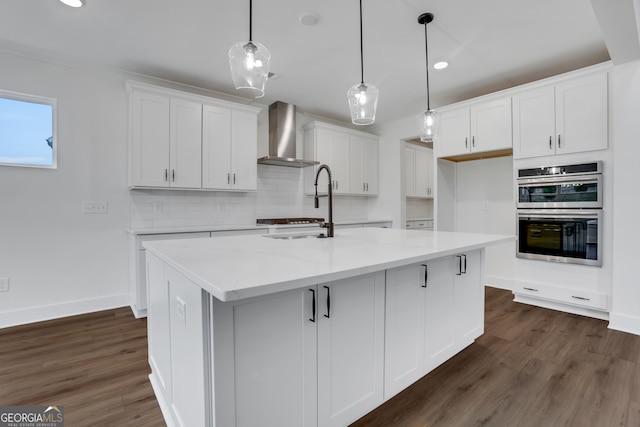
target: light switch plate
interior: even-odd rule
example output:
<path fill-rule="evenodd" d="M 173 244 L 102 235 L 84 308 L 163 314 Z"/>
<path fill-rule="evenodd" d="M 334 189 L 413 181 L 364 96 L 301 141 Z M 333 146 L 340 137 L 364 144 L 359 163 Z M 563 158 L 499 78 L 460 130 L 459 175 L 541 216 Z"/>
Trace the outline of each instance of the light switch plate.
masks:
<path fill-rule="evenodd" d="M 84 214 L 106 214 L 108 211 L 108 203 L 105 201 L 83 201 L 82 207 Z"/>

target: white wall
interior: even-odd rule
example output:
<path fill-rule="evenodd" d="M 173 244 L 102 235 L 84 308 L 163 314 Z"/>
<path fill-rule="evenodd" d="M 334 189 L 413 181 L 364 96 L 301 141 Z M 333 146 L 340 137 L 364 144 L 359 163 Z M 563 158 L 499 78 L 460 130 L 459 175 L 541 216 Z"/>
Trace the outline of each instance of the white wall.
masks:
<path fill-rule="evenodd" d="M 315 210 L 311 197 L 302 193 L 302 169 L 258 166 L 258 193 L 241 193 L 153 190 L 128 190 L 127 168 L 128 100 L 125 82 L 129 79 L 158 84 L 154 79 L 77 65 L 67 67 L 0 52 L 0 89 L 57 99 L 57 134 L 58 164 L 57 170 L 0 166 L 0 277 L 10 278 L 10 292 L 0 293 L 0 328 L 25 323 L 129 305 L 127 228 L 154 228 L 211 225 L 252 225 L 257 217 L 282 216 L 326 216 L 326 204 Z M 335 197 L 334 215 L 335 221 L 368 219 L 368 200 L 364 197 Z M 268 143 L 268 115 L 264 112 L 259 115 L 259 154 L 266 154 Z M 108 213 L 99 215 L 82 214 L 82 201 L 108 201 Z M 188 87 L 193 92 L 238 102 L 238 98 Z M 299 129 L 308 121 L 322 118 L 301 114 L 299 118 Z M 164 86 L 185 91 L 178 83 L 160 82 Z M 299 131 L 299 154 L 302 139 Z M 154 209 L 158 201 L 162 209 Z"/>
<path fill-rule="evenodd" d="M 405 140 L 415 138 L 418 132 L 415 117 L 409 117 L 384 124 L 376 125 L 374 132 L 380 135 L 379 144 L 379 197 L 369 199 L 369 215 L 373 218 L 377 217 L 388 218 L 393 221 L 393 228 L 402 228 L 406 218 L 404 194 L 403 188 L 404 184 L 404 174 L 401 168 L 404 157 Z"/>
<path fill-rule="evenodd" d="M 455 168 L 456 198 L 455 220 L 457 232 L 515 235 L 516 231 L 513 173 L 513 160 L 511 156 L 463 162 L 457 163 Z M 510 289 L 514 274 L 515 246 L 513 242 L 489 247 L 486 249 L 485 283 L 495 287 Z"/>
<path fill-rule="evenodd" d="M 127 170 L 126 164 L 127 146 L 127 105 L 123 78 L 116 74 L 87 69 L 70 68 L 0 53 L 0 85 L 2 89 L 57 99 L 57 132 L 58 168 L 54 170 L 0 166 L 0 277 L 10 277 L 10 292 L 0 294 L 0 327 L 66 315 L 105 309 L 128 304 L 126 229 L 128 221 Z M 87 215 L 82 213 L 82 201 L 108 201 L 108 214 Z"/>
<path fill-rule="evenodd" d="M 613 171 L 614 188 L 613 193 L 614 200 L 613 245 L 614 260 L 612 293 L 613 297 L 610 324 L 611 328 L 640 334 L 640 275 L 638 267 L 640 256 L 640 229 L 637 222 L 640 217 L 640 197 L 638 197 L 638 185 L 640 181 L 638 174 L 638 161 L 640 157 L 640 120 L 638 120 L 640 111 L 640 61 L 614 67 L 611 89 L 612 97 L 612 135 L 615 145 L 613 150 L 615 167 Z"/>

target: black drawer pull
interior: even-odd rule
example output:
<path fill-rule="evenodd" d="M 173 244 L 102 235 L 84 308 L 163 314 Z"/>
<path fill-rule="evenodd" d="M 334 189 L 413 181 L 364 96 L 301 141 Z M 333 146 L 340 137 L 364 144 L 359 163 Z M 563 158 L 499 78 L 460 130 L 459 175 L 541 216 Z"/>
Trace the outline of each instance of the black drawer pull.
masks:
<path fill-rule="evenodd" d="M 528 287 L 523 287 L 524 290 L 532 291 L 537 292 L 540 290 Z"/>

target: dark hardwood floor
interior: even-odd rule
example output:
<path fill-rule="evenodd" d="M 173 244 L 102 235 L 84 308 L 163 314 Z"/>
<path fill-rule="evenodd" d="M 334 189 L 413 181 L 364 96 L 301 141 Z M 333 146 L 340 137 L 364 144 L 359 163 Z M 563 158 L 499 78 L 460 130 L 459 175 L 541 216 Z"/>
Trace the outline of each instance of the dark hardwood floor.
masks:
<path fill-rule="evenodd" d="M 510 291 L 486 288 L 486 333 L 461 353 L 353 425 L 357 427 L 386 426 L 425 427 L 486 426 L 599 426 L 640 426 L 640 337 L 607 329 L 607 322 L 580 316 L 514 303 Z M 128 307 L 0 330 L 0 405 L 64 405 L 66 426 L 163 426 L 164 422 L 147 377 L 146 323 L 144 319 L 134 319 Z"/>
<path fill-rule="evenodd" d="M 65 426 L 71 427 L 98 426 L 163 426 L 164 422 L 148 379 L 149 369 L 147 358 L 146 319 L 134 319 L 129 307 L 9 328 L 0 329 L 0 405 L 64 405 Z"/>
<path fill-rule="evenodd" d="M 469 347 L 401 393 L 351 426 L 354 427 L 393 426 L 419 427 L 494 426 L 538 427 L 567 426 L 583 427 L 640 426 L 640 337 L 608 329 L 605 321 L 521 304 L 513 302 L 511 292 L 492 288 L 486 288 L 485 334 Z"/>

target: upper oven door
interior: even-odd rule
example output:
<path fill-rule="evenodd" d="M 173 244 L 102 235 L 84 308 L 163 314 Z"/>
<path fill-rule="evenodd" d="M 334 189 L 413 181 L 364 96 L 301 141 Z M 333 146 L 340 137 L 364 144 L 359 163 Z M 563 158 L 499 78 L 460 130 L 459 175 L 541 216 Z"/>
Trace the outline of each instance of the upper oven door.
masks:
<path fill-rule="evenodd" d="M 603 204 L 602 197 L 602 174 L 593 174 L 592 175 L 540 177 L 534 178 L 522 178 L 517 180 L 517 189 L 518 193 L 517 208 L 535 209 L 582 208 L 602 208 Z"/>

